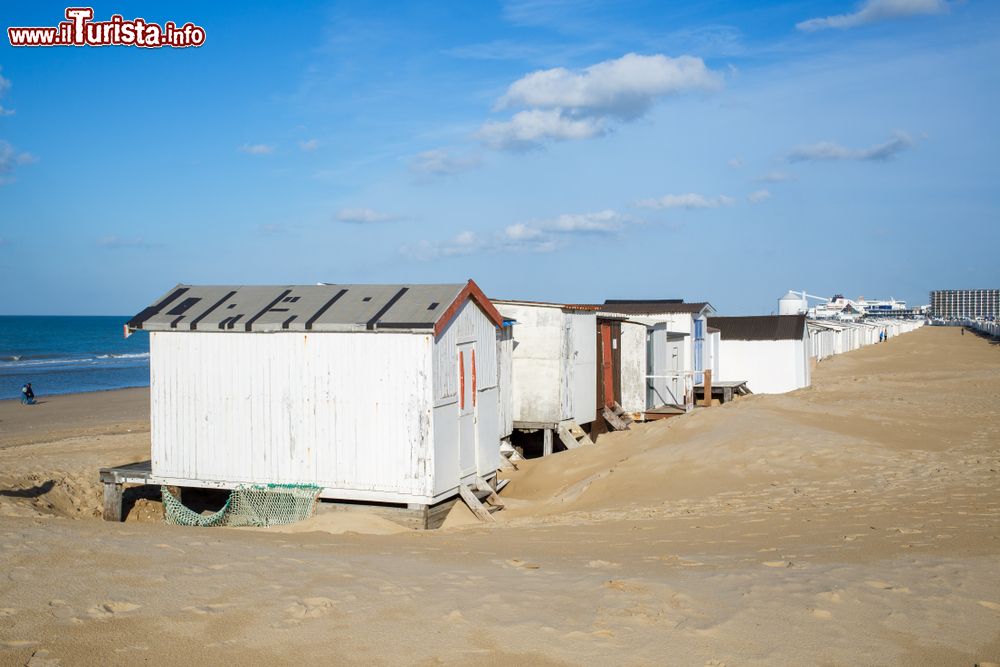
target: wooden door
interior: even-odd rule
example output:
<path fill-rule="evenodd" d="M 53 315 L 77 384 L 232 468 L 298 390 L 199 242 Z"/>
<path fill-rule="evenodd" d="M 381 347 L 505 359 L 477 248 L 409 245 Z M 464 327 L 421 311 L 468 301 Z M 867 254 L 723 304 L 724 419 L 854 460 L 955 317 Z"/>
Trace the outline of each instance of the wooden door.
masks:
<path fill-rule="evenodd" d="M 475 358 L 475 343 L 463 343 L 458 345 L 459 403 L 459 478 L 476 472 L 477 430 L 476 420 L 477 416 L 477 384 Z"/>

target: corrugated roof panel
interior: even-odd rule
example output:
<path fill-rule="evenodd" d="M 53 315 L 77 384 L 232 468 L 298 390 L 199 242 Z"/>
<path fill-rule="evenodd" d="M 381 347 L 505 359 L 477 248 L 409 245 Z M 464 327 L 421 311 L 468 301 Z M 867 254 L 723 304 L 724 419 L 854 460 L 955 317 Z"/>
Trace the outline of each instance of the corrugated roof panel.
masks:
<path fill-rule="evenodd" d="M 276 286 L 201 286 L 179 285 L 153 305 L 145 309 L 128 323 L 130 327 L 151 330 L 243 331 L 270 332 L 286 330 L 299 331 L 358 331 L 387 329 L 433 330 L 436 323 L 467 286 L 460 284 L 439 285 L 298 285 Z"/>
<path fill-rule="evenodd" d="M 698 302 L 686 303 L 681 300 L 673 299 L 663 299 L 659 300 L 606 300 L 602 307 L 603 311 L 626 314 L 656 314 L 689 313 L 696 314 L 707 308 L 711 311 L 714 310 L 709 302 Z"/>
<path fill-rule="evenodd" d="M 721 332 L 721 340 L 795 340 L 803 338 L 806 319 L 806 315 L 769 315 L 761 316 L 725 317 L 714 316 L 709 319 L 712 326 L 718 328 Z"/>

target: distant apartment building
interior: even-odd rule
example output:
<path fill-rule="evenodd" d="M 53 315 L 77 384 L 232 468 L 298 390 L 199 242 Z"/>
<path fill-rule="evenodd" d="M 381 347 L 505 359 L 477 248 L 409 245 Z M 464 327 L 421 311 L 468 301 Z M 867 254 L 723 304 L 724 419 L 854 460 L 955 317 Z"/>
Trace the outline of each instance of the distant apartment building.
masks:
<path fill-rule="evenodd" d="M 932 313 L 935 317 L 948 319 L 953 318 L 984 318 L 988 319 L 1000 317 L 1000 289 L 966 289 L 962 290 L 935 290 L 930 292 L 930 301 Z"/>

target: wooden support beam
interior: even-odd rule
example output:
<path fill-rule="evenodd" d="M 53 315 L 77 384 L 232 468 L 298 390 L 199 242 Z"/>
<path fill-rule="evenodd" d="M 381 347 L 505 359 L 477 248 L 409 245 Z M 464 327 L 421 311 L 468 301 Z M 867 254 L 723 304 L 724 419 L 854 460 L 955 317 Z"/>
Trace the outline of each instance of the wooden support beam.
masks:
<path fill-rule="evenodd" d="M 113 522 L 122 522 L 123 483 L 104 482 L 103 505 L 103 520 Z"/>
<path fill-rule="evenodd" d="M 495 522 L 495 520 L 490 512 L 486 509 L 478 498 L 466 484 L 459 484 L 459 492 L 462 499 L 473 513 L 483 522 Z"/>
<path fill-rule="evenodd" d="M 703 372 L 704 376 L 703 387 L 704 387 L 703 394 L 703 400 L 702 405 L 705 407 L 711 407 L 712 403 L 712 372 L 710 369 Z"/>
<path fill-rule="evenodd" d="M 545 428 L 543 432 L 543 456 L 550 456 L 553 452 L 553 429 L 549 428 Z"/>

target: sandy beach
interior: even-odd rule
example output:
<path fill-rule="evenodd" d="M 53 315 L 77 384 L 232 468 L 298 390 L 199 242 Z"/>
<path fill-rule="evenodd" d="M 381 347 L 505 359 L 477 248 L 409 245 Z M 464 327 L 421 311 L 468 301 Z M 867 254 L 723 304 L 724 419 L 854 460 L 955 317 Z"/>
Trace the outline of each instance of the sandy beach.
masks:
<path fill-rule="evenodd" d="M 223 661 L 251 665 L 323 663 L 331 664 L 640 665 L 987 665 L 1000 657 L 1000 345 L 955 329 L 931 327 L 820 363 L 811 388 L 780 396 L 758 396 L 600 438 L 598 445 L 522 463 L 503 494 L 508 506 L 491 526 L 479 525 L 458 505 L 442 530 L 414 533 L 366 512 L 321 511 L 313 520 L 284 530 L 183 528 L 165 525 L 156 495 L 133 495 L 125 524 L 101 522 L 98 468 L 149 458 L 148 391 L 132 390 L 43 398 L 37 407 L 0 401 L 0 665 L 202 664 Z"/>

